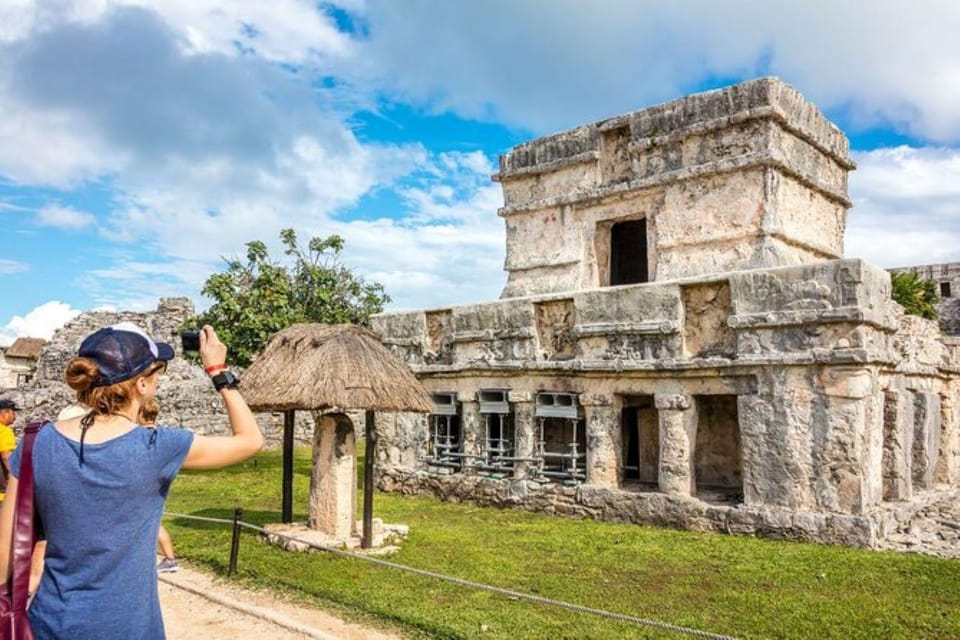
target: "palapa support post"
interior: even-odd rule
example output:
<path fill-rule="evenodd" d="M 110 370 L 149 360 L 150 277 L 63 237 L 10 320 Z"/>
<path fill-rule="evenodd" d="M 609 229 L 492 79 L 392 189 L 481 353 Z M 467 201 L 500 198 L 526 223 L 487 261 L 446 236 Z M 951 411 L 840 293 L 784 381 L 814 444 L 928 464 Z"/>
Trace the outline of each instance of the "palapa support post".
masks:
<path fill-rule="evenodd" d="M 361 548 L 369 550 L 372 546 L 373 487 L 376 434 L 374 426 L 374 420 L 375 414 L 373 410 L 365 410 L 365 447 L 364 480 L 363 514 Z"/>
<path fill-rule="evenodd" d="M 282 493 L 282 522 L 286 524 L 291 523 L 293 519 L 292 513 L 293 493 L 293 466 L 295 410 L 285 410 L 284 415 L 283 444 Z"/>

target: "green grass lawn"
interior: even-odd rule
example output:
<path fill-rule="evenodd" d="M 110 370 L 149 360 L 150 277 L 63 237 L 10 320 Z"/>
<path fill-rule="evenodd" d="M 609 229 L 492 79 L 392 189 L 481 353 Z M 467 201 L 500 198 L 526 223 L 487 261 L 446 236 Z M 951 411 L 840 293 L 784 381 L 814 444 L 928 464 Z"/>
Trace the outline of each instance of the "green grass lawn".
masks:
<path fill-rule="evenodd" d="M 960 638 L 960 562 L 921 556 L 658 529 L 632 525 L 586 521 L 377 493 L 374 514 L 386 522 L 410 525 L 410 536 L 390 561 L 483 583 L 578 604 L 744 638 L 937 638 Z M 547 605 L 526 602 L 325 553 L 294 554 L 266 545 L 255 531 L 243 530 L 239 560 L 239 579 L 281 591 L 301 601 L 339 610 L 349 618 L 382 622 L 413 638 L 676 638 L 681 636 Z M 172 488 L 167 511 L 230 518 L 236 505 L 244 508 L 244 520 L 258 525 L 280 521 L 281 452 L 262 452 L 255 460 L 220 472 L 183 472 Z M 166 522 L 180 557 L 224 574 L 228 565 L 231 527 L 170 518 Z M 305 448 L 297 450 L 294 491 L 294 520 L 306 520 L 309 488 L 310 452 Z"/>

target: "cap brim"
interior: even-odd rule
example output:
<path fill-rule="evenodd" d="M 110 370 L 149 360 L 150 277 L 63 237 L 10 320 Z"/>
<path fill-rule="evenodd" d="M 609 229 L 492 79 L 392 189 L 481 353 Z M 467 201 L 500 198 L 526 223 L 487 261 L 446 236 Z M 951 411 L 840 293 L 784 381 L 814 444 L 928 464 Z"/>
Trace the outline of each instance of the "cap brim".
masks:
<path fill-rule="evenodd" d="M 158 351 L 157 360 L 163 361 L 167 361 L 172 360 L 175 356 L 175 351 L 169 344 L 157 342 L 156 344 Z"/>

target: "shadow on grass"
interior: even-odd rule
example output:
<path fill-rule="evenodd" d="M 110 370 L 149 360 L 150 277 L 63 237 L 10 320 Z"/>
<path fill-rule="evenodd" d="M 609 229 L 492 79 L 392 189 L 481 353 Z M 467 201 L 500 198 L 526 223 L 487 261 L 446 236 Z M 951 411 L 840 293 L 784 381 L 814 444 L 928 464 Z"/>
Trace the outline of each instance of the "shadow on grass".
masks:
<path fill-rule="evenodd" d="M 204 518 L 212 518 L 226 520 L 230 522 L 212 522 L 184 517 L 170 515 L 163 520 L 167 523 L 182 528 L 196 530 L 229 530 L 232 526 L 235 510 L 222 508 L 207 508 L 186 513 L 183 515 Z M 242 513 L 241 521 L 245 523 L 260 526 L 281 522 L 281 511 L 245 510 Z M 307 515 L 295 513 L 292 521 L 297 522 L 306 521 Z M 258 533 L 245 527 L 244 530 L 253 533 Z"/>

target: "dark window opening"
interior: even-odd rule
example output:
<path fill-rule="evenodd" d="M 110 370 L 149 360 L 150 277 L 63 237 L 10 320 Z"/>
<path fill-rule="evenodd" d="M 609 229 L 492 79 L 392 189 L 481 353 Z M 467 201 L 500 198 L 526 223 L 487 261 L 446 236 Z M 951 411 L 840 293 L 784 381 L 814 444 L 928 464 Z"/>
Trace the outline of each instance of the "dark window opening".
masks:
<path fill-rule="evenodd" d="M 537 453 L 539 459 L 538 474 L 546 479 L 556 480 L 569 484 L 575 484 L 586 480 L 586 447 L 585 420 L 578 418 L 549 418 L 538 418 L 539 434 Z"/>
<path fill-rule="evenodd" d="M 694 462 L 695 491 L 698 498 L 707 501 L 729 503 L 743 503 L 742 460 L 737 402 L 737 396 L 732 395 L 695 396 L 697 406 L 698 418 Z"/>
<path fill-rule="evenodd" d="M 461 471 L 461 431 L 459 415 L 430 415 L 430 440 L 428 444 L 428 464 L 431 471 L 439 473 L 455 473 Z"/>
<path fill-rule="evenodd" d="M 429 416 L 430 437 L 427 447 L 427 464 L 429 472 L 446 474 L 460 472 L 462 464 L 460 404 L 454 392 L 435 392 L 431 394 L 435 407 L 435 412 Z"/>
<path fill-rule="evenodd" d="M 626 489 L 645 490 L 656 490 L 658 486 L 659 440 L 658 414 L 654 406 L 653 396 L 625 397 L 621 417 L 622 466 L 621 487 Z"/>
<path fill-rule="evenodd" d="M 951 287 L 950 282 L 940 282 L 940 298 L 947 298 L 951 297 Z"/>
<path fill-rule="evenodd" d="M 648 282 L 646 218 L 618 223 L 613 225 L 610 232 L 610 279 L 609 284 L 613 286 L 618 285 Z"/>
<path fill-rule="evenodd" d="M 512 475 L 515 459 L 514 453 L 515 449 L 514 423 L 512 413 L 491 413 L 483 416 L 485 431 L 484 447 L 482 452 L 483 460 L 480 469 L 492 477 L 503 478 Z"/>

